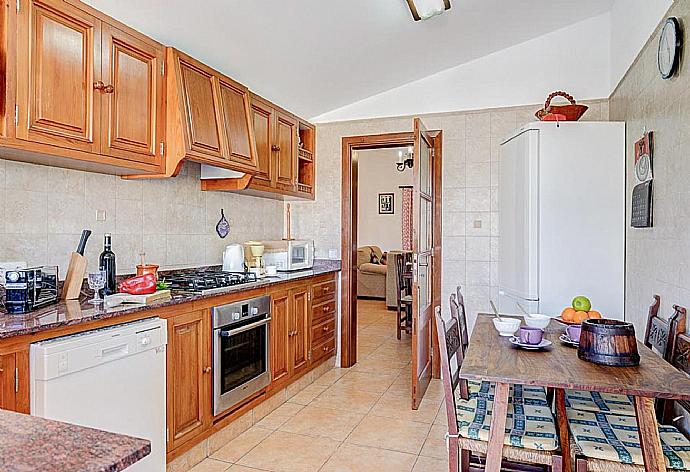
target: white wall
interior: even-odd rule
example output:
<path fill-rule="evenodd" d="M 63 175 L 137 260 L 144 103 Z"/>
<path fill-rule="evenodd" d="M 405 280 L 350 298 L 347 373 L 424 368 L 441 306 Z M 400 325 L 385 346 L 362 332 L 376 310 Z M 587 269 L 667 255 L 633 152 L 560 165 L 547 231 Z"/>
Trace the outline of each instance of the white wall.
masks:
<path fill-rule="evenodd" d="M 398 151 L 404 148 L 362 150 L 357 152 L 358 164 L 358 246 L 373 245 L 379 246 L 383 251 L 398 250 L 402 248 L 401 228 L 402 222 L 402 192 L 399 186 L 404 185 L 412 185 L 413 179 L 413 171 L 407 168 L 403 173 L 397 170 L 395 164 L 398 158 Z M 378 214 L 378 193 L 394 193 L 394 214 Z"/>
<path fill-rule="evenodd" d="M 673 3 L 673 0 L 615 0 L 611 12 L 611 90 L 615 89 L 653 32 L 664 15 Z"/>
<path fill-rule="evenodd" d="M 555 90 L 566 90 L 580 100 L 607 98 L 611 92 L 610 77 L 610 16 L 606 13 L 486 56 L 476 60 L 438 73 L 315 117 L 313 121 L 324 122 L 442 112 L 516 106 L 542 102 L 549 93 Z"/>

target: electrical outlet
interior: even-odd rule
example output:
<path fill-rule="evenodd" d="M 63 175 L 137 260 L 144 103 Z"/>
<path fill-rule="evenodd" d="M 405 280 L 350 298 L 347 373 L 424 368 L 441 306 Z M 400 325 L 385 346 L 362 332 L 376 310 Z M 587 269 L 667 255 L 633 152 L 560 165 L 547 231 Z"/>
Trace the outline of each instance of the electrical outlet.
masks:
<path fill-rule="evenodd" d="M 96 221 L 99 222 L 105 222 L 107 217 L 106 210 L 103 210 L 100 209 L 96 210 Z"/>
<path fill-rule="evenodd" d="M 482 220 L 474 220 L 473 223 L 473 228 L 477 229 L 481 229 L 482 227 Z"/>

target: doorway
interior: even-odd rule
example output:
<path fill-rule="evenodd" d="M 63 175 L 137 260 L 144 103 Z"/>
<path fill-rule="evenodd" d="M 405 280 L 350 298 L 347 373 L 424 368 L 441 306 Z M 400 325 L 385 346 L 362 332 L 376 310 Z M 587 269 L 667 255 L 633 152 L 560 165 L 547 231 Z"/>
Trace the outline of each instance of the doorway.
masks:
<path fill-rule="evenodd" d="M 412 351 L 411 400 L 412 408 L 418 408 L 432 376 L 438 378 L 440 370 L 439 356 L 433 352 L 439 349 L 433 325 L 433 308 L 440 305 L 441 283 L 441 216 L 442 131 L 427 131 L 420 119 L 415 118 L 412 132 L 346 137 L 342 138 L 342 203 L 341 226 L 342 252 L 342 285 L 341 366 L 351 368 L 357 361 L 357 267 L 359 195 L 358 183 L 359 167 L 357 151 L 369 149 L 402 148 L 412 147 L 413 151 L 413 199 L 412 230 L 413 236 L 412 261 Z"/>

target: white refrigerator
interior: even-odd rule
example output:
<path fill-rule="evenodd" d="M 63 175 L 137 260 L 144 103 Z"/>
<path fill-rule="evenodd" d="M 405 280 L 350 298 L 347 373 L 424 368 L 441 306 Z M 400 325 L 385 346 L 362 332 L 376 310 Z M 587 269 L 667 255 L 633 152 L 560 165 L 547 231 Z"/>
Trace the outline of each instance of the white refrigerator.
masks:
<path fill-rule="evenodd" d="M 499 281 L 499 309 L 505 313 L 519 313 L 515 302 L 523 304 L 530 312 L 557 316 L 578 295 L 588 296 L 593 308 L 607 318 L 624 319 L 625 224 L 625 124 L 620 122 L 537 122 L 522 127 L 501 143 L 500 152 L 498 275 Z"/>

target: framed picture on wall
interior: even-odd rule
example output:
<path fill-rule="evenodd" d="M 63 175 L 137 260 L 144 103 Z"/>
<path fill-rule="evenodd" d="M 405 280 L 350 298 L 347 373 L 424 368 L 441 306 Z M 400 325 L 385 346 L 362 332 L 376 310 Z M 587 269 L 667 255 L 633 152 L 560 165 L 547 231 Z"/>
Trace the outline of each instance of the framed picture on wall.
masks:
<path fill-rule="evenodd" d="M 379 214 L 394 214 L 394 193 L 379 193 Z"/>

